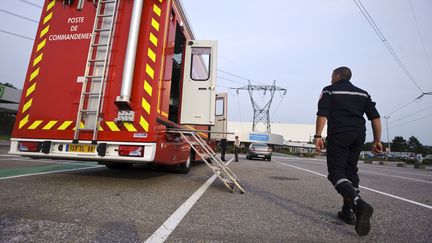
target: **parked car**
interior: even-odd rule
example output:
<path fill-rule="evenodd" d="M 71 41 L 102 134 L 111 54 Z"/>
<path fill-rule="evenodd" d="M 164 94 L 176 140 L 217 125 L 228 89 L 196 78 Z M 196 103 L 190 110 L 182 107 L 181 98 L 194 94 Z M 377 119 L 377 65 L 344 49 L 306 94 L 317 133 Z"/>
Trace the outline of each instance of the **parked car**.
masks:
<path fill-rule="evenodd" d="M 271 147 L 269 145 L 262 143 L 251 143 L 249 147 L 248 151 L 246 155 L 246 158 L 250 160 L 254 158 L 261 158 L 266 159 L 269 161 L 271 161 L 272 151 Z"/>

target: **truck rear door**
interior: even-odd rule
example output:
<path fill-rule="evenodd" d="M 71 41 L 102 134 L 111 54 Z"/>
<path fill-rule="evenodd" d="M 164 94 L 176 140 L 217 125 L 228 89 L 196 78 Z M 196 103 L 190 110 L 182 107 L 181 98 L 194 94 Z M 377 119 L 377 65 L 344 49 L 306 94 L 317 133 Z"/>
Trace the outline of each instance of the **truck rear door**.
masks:
<path fill-rule="evenodd" d="M 198 41 L 194 40 L 187 43 L 185 53 L 185 61 L 183 82 L 180 124 L 214 125 L 215 121 L 215 88 L 217 60 L 217 41 Z"/>
<path fill-rule="evenodd" d="M 217 93 L 216 96 L 215 120 L 215 124 L 211 128 L 212 133 L 211 137 L 216 140 L 227 139 L 227 133 L 226 135 L 227 129 L 227 93 Z"/>

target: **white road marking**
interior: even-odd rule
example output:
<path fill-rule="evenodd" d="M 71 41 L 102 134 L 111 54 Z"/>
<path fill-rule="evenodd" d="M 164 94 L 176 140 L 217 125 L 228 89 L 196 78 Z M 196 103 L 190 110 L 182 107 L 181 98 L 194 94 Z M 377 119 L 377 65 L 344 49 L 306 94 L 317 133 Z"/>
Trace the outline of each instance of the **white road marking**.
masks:
<path fill-rule="evenodd" d="M 381 173 L 374 172 L 363 170 L 362 170 L 358 173 L 367 173 L 371 174 L 382 175 L 384 176 L 397 178 L 409 180 L 432 184 L 432 181 L 428 181 L 420 179 L 411 178 L 402 176 L 392 175 L 385 174 Z"/>
<path fill-rule="evenodd" d="M 300 160 L 315 161 L 324 161 L 325 163 L 326 159 L 319 159 L 306 157 L 302 158 L 298 157 L 292 157 L 276 156 L 272 156 L 272 158 L 287 159 L 296 160 Z"/>
<path fill-rule="evenodd" d="M 380 194 L 390 197 L 400 200 L 417 205 L 423 207 L 430 209 L 432 209 L 432 206 L 421 203 L 411 200 L 404 198 L 391 194 L 380 191 L 370 188 L 362 186 L 358 186 L 363 189 L 364 189 Z M 286 166 L 294 168 L 308 172 L 324 177 L 328 177 L 326 175 L 322 174 L 309 170 L 299 167 L 291 165 L 276 161 L 273 160 L 273 162 Z"/>
<path fill-rule="evenodd" d="M 191 197 L 187 200 L 167 219 L 145 242 L 147 243 L 160 242 L 164 242 L 175 229 L 177 226 L 204 193 L 217 177 L 216 173 L 206 181 Z"/>
<path fill-rule="evenodd" d="M 166 241 L 170 234 L 175 230 L 178 225 L 195 204 L 205 192 L 214 181 L 217 177 L 216 173 L 206 181 L 197 191 L 193 193 L 191 197 L 186 200 L 163 224 L 144 242 L 149 243 L 157 243 Z M 228 165 L 232 160 L 225 164 Z"/>
<path fill-rule="evenodd" d="M 385 171 L 396 172 L 406 174 L 418 175 L 422 176 L 426 176 L 431 177 L 432 175 L 432 174 L 420 173 L 424 171 L 420 170 L 419 170 L 415 172 L 405 171 L 407 168 L 396 167 L 389 167 L 385 169 L 383 168 L 379 168 L 375 167 L 372 169 L 377 170 Z M 410 167 L 412 168 L 408 168 L 412 170 L 414 168 Z M 368 167 L 363 167 L 362 165 L 362 168 L 366 168 Z"/>
<path fill-rule="evenodd" d="M 84 170 L 97 168 L 102 167 L 104 166 L 91 166 L 93 167 L 83 168 L 72 169 L 64 170 L 59 170 L 46 172 L 42 172 L 29 174 L 20 175 L 5 177 L 0 178 L 0 180 L 12 179 L 17 178 L 30 176 L 39 175 L 49 174 L 65 172 L 73 171 Z"/>
<path fill-rule="evenodd" d="M 408 168 L 393 167 L 381 168 L 377 167 L 379 166 L 374 166 L 373 169 L 375 170 L 379 170 L 389 172 L 393 172 L 405 174 L 410 174 L 420 176 L 425 176 L 432 177 L 432 174 L 430 174 L 420 173 L 423 171 L 412 172 L 408 171 L 404 171 Z M 283 157 L 274 157 L 276 158 L 280 158 L 290 160 L 296 160 L 309 161 L 307 162 L 314 161 L 324 161 L 326 160 L 314 159 L 303 159 L 299 158 Z M 363 172 L 365 167 L 371 169 L 371 167 L 369 167 L 369 165 L 364 166 L 366 165 L 359 163 L 359 166 L 361 166 Z M 309 163 L 310 165 L 325 166 L 326 166 L 326 164 L 318 163 Z M 391 162 L 394 163 L 396 162 Z M 378 164 L 373 164 L 376 165 Z M 413 179 L 416 180 L 418 179 Z"/>
<path fill-rule="evenodd" d="M 277 161 L 271 160 L 274 162 L 287 166 L 295 168 L 301 170 L 315 174 L 323 177 L 327 177 L 327 176 L 317 172 L 306 169 L 292 165 L 290 165 Z"/>

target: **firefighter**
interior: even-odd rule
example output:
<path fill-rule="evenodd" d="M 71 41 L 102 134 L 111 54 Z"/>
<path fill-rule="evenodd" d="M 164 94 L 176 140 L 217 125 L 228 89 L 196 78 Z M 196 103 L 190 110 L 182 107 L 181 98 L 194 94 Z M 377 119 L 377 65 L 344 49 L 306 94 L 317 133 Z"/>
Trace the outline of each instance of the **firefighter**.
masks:
<path fill-rule="evenodd" d="M 221 159 L 224 163 L 226 161 L 225 156 L 227 144 L 227 139 L 221 139 L 220 145 L 221 151 Z"/>
<path fill-rule="evenodd" d="M 372 149 L 373 153 L 380 153 L 383 149 L 381 142 L 381 125 L 380 116 L 369 94 L 365 91 L 354 86 L 350 81 L 352 75 L 350 69 L 346 67 L 339 67 L 333 71 L 331 85 L 324 88 L 318 103 L 318 108 L 316 124 L 315 146 L 318 153 L 325 147 L 321 135 L 326 122 L 328 121 L 327 134 L 327 155 L 328 179 L 333 185 L 338 193 L 342 195 L 343 199 L 343 204 L 342 211 L 338 212 L 337 216 L 348 224 L 355 224 L 355 229 L 358 235 L 362 236 L 368 234 L 370 230 L 370 218 L 373 213 L 373 207 L 359 196 L 359 181 L 357 164 L 361 150 L 365 141 L 365 120 L 363 117 L 364 113 L 371 122 L 374 138 Z"/>

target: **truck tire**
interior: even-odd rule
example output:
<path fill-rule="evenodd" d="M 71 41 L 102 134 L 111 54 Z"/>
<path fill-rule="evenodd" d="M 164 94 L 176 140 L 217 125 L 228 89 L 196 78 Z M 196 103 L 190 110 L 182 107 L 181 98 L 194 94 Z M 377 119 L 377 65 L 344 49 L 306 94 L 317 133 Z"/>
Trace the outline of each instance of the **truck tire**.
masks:
<path fill-rule="evenodd" d="M 189 156 L 187 160 L 183 163 L 178 165 L 178 172 L 184 174 L 185 174 L 189 173 L 191 166 L 192 162 L 191 164 L 191 157 Z"/>
<path fill-rule="evenodd" d="M 271 156 L 267 157 L 267 160 L 270 161 L 271 161 Z"/>
<path fill-rule="evenodd" d="M 111 162 L 109 163 L 105 163 L 105 166 L 110 169 L 129 169 L 131 168 L 133 164 L 129 163 L 121 163 Z"/>

